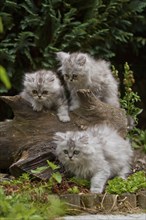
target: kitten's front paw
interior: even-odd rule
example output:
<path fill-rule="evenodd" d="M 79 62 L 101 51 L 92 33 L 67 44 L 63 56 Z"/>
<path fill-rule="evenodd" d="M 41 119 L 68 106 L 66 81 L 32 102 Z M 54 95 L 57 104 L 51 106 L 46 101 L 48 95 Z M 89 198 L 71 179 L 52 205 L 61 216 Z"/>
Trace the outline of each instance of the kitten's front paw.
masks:
<path fill-rule="evenodd" d="M 60 121 L 65 122 L 69 122 L 70 121 L 70 117 L 67 115 L 58 115 Z"/>
<path fill-rule="evenodd" d="M 73 111 L 78 108 L 79 108 L 79 105 L 72 105 L 69 107 L 69 111 Z"/>
<path fill-rule="evenodd" d="M 100 188 L 95 188 L 91 187 L 90 189 L 91 193 L 101 194 L 103 190 Z"/>
<path fill-rule="evenodd" d="M 42 106 L 40 105 L 41 106 L 35 105 L 33 105 L 33 110 L 39 112 L 42 110 Z"/>

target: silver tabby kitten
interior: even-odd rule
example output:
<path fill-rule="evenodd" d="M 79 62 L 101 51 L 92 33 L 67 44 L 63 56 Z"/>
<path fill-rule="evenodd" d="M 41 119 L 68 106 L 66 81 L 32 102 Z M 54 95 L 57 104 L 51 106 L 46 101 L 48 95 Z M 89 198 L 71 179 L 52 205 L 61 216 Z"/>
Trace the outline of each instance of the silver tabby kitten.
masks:
<path fill-rule="evenodd" d="M 32 73 L 26 73 L 25 75 L 23 85 L 24 83 L 24 88 L 21 94 L 20 95 L 32 105 L 34 111 L 40 111 L 45 107 L 49 109 L 53 107 L 54 105 L 57 109 L 57 114 L 60 120 L 61 121 L 65 122 L 70 121 L 70 118 L 68 114 L 68 108 L 67 101 L 65 96 L 64 89 L 56 75 L 52 71 L 44 70 L 40 70 Z"/>
<path fill-rule="evenodd" d="M 90 191 L 94 193 L 102 193 L 105 184 L 108 179 L 115 176 L 119 176 L 125 179 L 130 169 L 130 163 L 133 153 L 129 141 L 124 139 L 118 134 L 116 130 L 110 127 L 105 124 L 101 125 L 89 128 L 85 131 L 68 131 L 65 133 L 57 132 L 54 137 L 54 142 L 57 146 L 56 153 L 61 163 L 65 166 L 66 170 L 71 172 L 78 177 L 82 178 L 86 178 L 91 180 L 91 184 Z"/>
<path fill-rule="evenodd" d="M 113 76 L 110 67 L 109 63 L 104 60 L 97 60 L 93 59 L 90 55 L 83 53 L 73 53 L 71 54 L 63 52 L 58 52 L 57 55 L 57 59 L 60 61 L 61 65 L 59 69 L 62 73 L 66 82 L 71 93 L 71 103 L 70 110 L 73 110 L 79 107 L 79 100 L 76 92 L 80 89 L 90 89 L 100 100 L 104 102 L 112 105 L 116 107 L 120 107 L 118 95 L 118 83 Z"/>

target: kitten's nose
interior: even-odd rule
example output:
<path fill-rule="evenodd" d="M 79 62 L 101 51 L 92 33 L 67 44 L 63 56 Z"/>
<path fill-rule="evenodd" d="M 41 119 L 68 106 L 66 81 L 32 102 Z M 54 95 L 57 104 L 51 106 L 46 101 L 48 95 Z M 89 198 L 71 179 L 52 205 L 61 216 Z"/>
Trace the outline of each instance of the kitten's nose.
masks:
<path fill-rule="evenodd" d="M 69 159 L 72 160 L 72 156 L 69 156 Z"/>
<path fill-rule="evenodd" d="M 41 98 L 41 94 L 38 94 L 38 97 Z"/>

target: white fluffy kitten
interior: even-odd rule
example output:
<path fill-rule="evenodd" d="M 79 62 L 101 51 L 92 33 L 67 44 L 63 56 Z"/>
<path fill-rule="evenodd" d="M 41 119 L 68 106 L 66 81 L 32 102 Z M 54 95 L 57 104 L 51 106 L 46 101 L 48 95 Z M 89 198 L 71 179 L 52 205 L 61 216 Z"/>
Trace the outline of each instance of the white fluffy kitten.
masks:
<path fill-rule="evenodd" d="M 57 114 L 60 120 L 61 121 L 65 122 L 70 121 L 70 119 L 68 113 L 68 108 L 67 101 L 65 96 L 64 89 L 56 75 L 52 71 L 44 70 L 40 70 L 32 73 L 26 73 L 24 79 L 24 88 L 21 94 L 20 95 L 32 105 L 34 111 L 40 111 L 45 107 L 49 109 L 55 106 L 57 109 Z"/>
<path fill-rule="evenodd" d="M 70 110 L 73 110 L 79 107 L 79 100 L 76 92 L 80 89 L 89 89 L 102 101 L 117 107 L 120 107 L 118 95 L 118 83 L 113 76 L 110 67 L 109 63 L 104 60 L 97 60 L 93 59 L 90 55 L 83 53 L 73 53 L 71 54 L 63 52 L 58 52 L 57 54 L 57 58 L 60 62 L 61 63 L 61 67 L 59 69 L 62 73 L 66 82 L 71 93 L 71 103 Z"/>
<path fill-rule="evenodd" d="M 131 158 L 133 154 L 130 144 L 128 140 L 124 140 L 113 128 L 108 126 L 105 124 L 89 128 L 85 131 L 68 131 L 65 133 L 57 132 L 54 137 L 54 142 L 57 144 L 56 153 L 60 161 L 65 167 L 69 171 L 78 177 L 82 178 L 86 178 L 91 180 L 91 184 L 90 191 L 94 193 L 102 193 L 105 184 L 108 179 L 115 176 L 119 176 L 125 179 L 128 173 L 129 173 L 130 167 Z"/>

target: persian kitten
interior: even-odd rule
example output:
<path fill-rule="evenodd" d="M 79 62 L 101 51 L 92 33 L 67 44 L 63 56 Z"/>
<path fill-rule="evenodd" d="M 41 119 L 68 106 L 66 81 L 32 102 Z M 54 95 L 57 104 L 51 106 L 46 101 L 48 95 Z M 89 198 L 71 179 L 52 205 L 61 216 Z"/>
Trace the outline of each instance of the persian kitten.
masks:
<path fill-rule="evenodd" d="M 60 121 L 65 122 L 70 121 L 70 118 L 68 114 L 68 108 L 67 101 L 65 96 L 64 89 L 56 75 L 52 71 L 44 70 L 40 70 L 32 73 L 26 73 L 24 79 L 24 88 L 21 94 L 20 95 L 32 105 L 34 111 L 40 111 L 45 107 L 49 109 L 55 106 L 57 109 L 57 114 L 60 120 Z"/>
<path fill-rule="evenodd" d="M 102 101 L 117 107 L 120 107 L 118 95 L 118 83 L 113 76 L 110 67 L 109 63 L 104 60 L 97 60 L 93 59 L 90 55 L 83 53 L 73 53 L 71 54 L 63 52 L 58 52 L 57 55 L 57 59 L 60 61 L 61 65 L 59 69 L 62 73 L 70 91 L 71 95 L 71 101 L 70 110 L 73 110 L 79 107 L 79 100 L 76 92 L 80 89 L 90 89 L 96 96 L 98 98 Z"/>
<path fill-rule="evenodd" d="M 115 176 L 119 176 L 125 179 L 130 169 L 130 163 L 133 153 L 129 141 L 124 139 L 118 134 L 116 130 L 109 126 L 105 124 L 102 125 L 100 125 L 93 127 L 89 128 L 85 131 L 68 131 L 65 133 L 57 132 L 54 137 L 54 143 L 57 145 L 56 149 L 56 153 L 60 161 L 65 167 L 67 171 L 69 171 L 78 177 L 83 178 L 90 179 L 91 183 L 90 191 L 94 193 L 102 193 L 105 184 L 108 179 Z"/>

